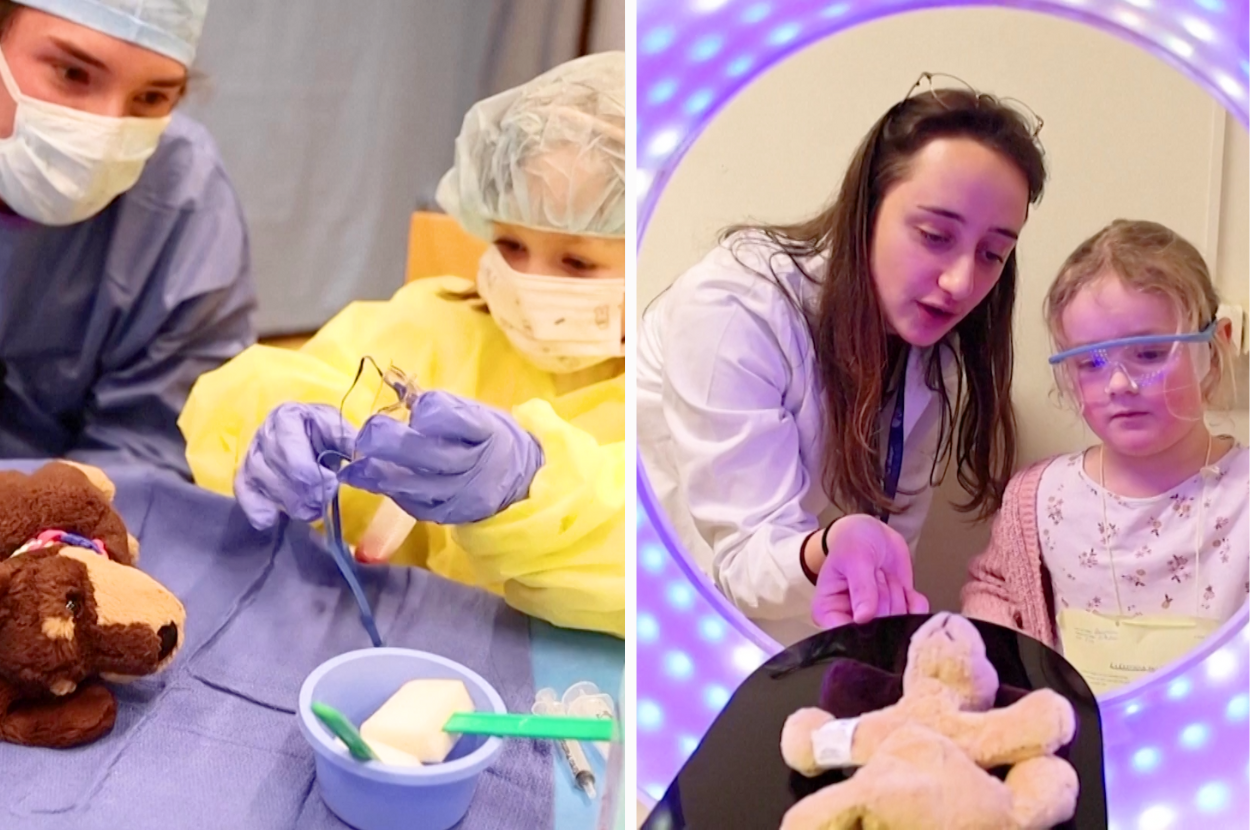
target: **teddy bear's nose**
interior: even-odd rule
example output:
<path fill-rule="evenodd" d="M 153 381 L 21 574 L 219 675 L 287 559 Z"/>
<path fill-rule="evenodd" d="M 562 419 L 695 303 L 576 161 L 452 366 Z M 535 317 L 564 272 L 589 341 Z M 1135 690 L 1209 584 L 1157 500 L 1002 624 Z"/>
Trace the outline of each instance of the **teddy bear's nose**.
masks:
<path fill-rule="evenodd" d="M 163 660 L 172 652 L 177 643 L 178 637 L 178 630 L 175 624 L 170 623 L 163 626 L 158 630 L 158 635 L 161 643 L 161 647 L 158 660 Z"/>

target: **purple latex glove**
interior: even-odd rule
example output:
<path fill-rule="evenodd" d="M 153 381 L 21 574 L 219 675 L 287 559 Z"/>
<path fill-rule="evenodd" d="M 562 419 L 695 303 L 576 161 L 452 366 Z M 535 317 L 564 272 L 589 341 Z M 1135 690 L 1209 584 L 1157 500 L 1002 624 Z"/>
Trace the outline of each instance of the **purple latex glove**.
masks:
<path fill-rule="evenodd" d="M 487 519 L 527 496 L 531 482 L 544 460 L 539 443 L 507 414 L 477 402 L 440 391 L 423 392 L 412 411 L 407 425 L 385 416 L 374 416 L 361 428 L 356 445 L 356 461 L 340 470 L 339 479 L 343 484 L 387 496 L 416 519 L 444 524 L 463 524 Z"/>
<path fill-rule="evenodd" d="M 327 457 L 324 465 L 317 461 L 322 452 L 333 451 L 350 457 L 356 436 L 356 429 L 342 418 L 338 410 L 327 405 L 286 403 L 271 411 L 253 438 L 234 481 L 235 496 L 251 524 L 260 531 L 275 526 L 281 513 L 305 521 L 314 521 L 322 517 L 324 508 L 334 496 L 338 483 L 332 468 L 333 458 Z"/>

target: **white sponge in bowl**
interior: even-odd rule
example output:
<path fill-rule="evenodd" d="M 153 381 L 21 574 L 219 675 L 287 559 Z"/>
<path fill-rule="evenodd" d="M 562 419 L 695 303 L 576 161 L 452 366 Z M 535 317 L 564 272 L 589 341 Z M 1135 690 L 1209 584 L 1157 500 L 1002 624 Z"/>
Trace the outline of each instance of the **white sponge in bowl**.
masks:
<path fill-rule="evenodd" d="M 361 725 L 360 731 L 364 740 L 372 746 L 383 745 L 414 757 L 424 764 L 441 763 L 449 755 L 459 736 L 444 732 L 443 727 L 454 713 L 475 712 L 475 706 L 463 681 L 451 679 L 424 679 L 407 682 Z"/>

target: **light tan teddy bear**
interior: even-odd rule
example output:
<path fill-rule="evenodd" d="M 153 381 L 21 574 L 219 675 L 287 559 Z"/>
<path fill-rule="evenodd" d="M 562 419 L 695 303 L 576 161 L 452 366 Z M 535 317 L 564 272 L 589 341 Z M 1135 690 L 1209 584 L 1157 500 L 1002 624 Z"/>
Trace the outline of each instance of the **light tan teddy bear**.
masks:
<path fill-rule="evenodd" d="M 949 739 L 918 724 L 905 724 L 880 743 L 873 758 L 849 780 L 824 788 L 798 802 L 784 816 L 780 830 L 1044 830 L 1069 819 L 1074 811 L 1077 783 L 1075 771 L 1059 757 L 1044 754 L 1014 765 L 1003 782 L 979 767 Z"/>
<path fill-rule="evenodd" d="M 903 697 L 896 705 L 840 721 L 821 709 L 803 708 L 789 717 L 782 730 L 781 749 L 786 764 L 809 778 L 830 769 L 862 767 L 851 779 L 816 792 L 793 807 L 782 826 L 788 830 L 826 830 L 857 827 L 855 814 L 864 820 L 864 830 L 943 828 L 1049 828 L 1073 816 L 1079 783 L 1071 765 L 1052 754 L 1071 741 L 1075 733 L 1075 716 L 1070 702 L 1050 689 L 1035 690 L 1009 706 L 991 710 L 998 688 L 998 675 L 986 657 L 984 644 L 973 624 L 963 617 L 941 612 L 930 619 L 913 634 L 903 681 Z M 1015 764 L 1005 784 L 983 770 Z M 996 821 L 984 824 L 983 810 Z"/>

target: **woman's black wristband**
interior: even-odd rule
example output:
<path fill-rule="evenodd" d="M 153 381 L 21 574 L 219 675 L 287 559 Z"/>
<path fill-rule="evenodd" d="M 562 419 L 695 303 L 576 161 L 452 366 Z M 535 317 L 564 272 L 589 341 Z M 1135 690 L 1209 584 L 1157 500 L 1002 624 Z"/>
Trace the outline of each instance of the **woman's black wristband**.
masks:
<path fill-rule="evenodd" d="M 807 535 L 800 547 L 800 565 L 803 573 L 812 585 L 817 585 L 818 574 L 811 570 L 805 558 L 805 552 L 807 544 L 814 535 L 821 532 L 820 528 Z M 822 546 L 827 556 L 827 548 L 823 534 L 822 537 Z"/>

